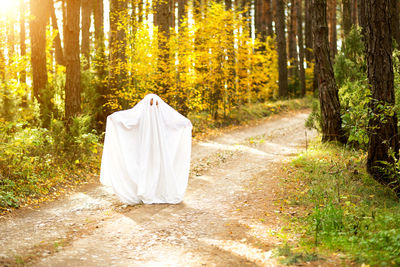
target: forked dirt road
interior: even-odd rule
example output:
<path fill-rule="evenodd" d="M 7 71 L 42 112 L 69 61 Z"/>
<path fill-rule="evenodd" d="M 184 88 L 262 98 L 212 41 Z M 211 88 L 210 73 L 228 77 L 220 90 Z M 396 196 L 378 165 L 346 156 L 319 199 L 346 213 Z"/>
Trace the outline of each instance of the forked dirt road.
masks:
<path fill-rule="evenodd" d="M 145 205 L 127 206 L 120 203 L 111 190 L 98 184 L 92 184 L 62 199 L 43 205 L 38 209 L 25 208 L 0 218 L 0 265 L 57 266 L 278 266 L 277 260 L 273 256 L 273 250 L 279 243 L 277 237 L 283 224 L 279 219 L 280 181 L 277 177 L 281 162 L 304 150 L 306 142 L 304 122 L 307 116 L 307 110 L 283 115 L 277 115 L 261 121 L 256 125 L 231 130 L 209 140 L 196 143 L 192 150 L 192 165 L 188 188 L 183 203 L 176 205 Z M 315 136 L 315 132 L 306 131 L 309 139 Z"/>

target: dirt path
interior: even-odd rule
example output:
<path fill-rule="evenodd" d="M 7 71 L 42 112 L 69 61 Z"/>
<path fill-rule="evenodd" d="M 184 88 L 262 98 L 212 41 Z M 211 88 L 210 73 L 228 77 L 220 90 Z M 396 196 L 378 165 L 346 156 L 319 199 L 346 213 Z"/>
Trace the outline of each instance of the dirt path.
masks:
<path fill-rule="evenodd" d="M 307 116 L 307 111 L 269 118 L 255 126 L 245 127 L 225 133 L 218 137 L 195 144 L 192 150 L 192 165 L 188 189 L 183 203 L 176 205 L 144 205 L 130 206 L 122 205 L 109 189 L 97 184 L 57 201 L 44 205 L 39 209 L 17 211 L 0 219 L 0 265 L 24 264 L 38 266 L 276 266 L 277 262 L 272 256 L 272 250 L 278 242 L 274 235 L 280 231 L 281 224 L 278 217 L 277 194 L 279 187 L 276 177 L 279 167 L 279 163 L 305 148 L 305 134 L 304 121 Z M 308 131 L 308 138 L 312 138 L 316 133 Z"/>

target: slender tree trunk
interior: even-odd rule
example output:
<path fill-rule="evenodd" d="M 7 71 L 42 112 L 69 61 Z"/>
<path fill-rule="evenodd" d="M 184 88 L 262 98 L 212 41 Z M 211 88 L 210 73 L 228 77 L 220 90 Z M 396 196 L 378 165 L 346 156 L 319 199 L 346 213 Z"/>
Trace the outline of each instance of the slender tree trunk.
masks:
<path fill-rule="evenodd" d="M 358 19 L 358 2 L 361 0 L 351 0 L 352 2 L 352 9 L 351 13 L 352 19 L 352 24 L 356 25 L 360 23 Z"/>
<path fill-rule="evenodd" d="M 141 0 L 138 3 L 138 22 L 141 23 L 143 22 L 144 12 L 144 7 L 143 9 L 144 2 L 145 1 Z M 133 4 L 132 4 L 133 6 L 135 5 Z"/>
<path fill-rule="evenodd" d="M 329 0 L 327 1 L 328 5 L 327 13 L 329 32 L 329 45 L 331 58 L 334 59 L 337 53 L 337 39 L 336 18 L 336 6 L 337 8 L 336 0 Z"/>
<path fill-rule="evenodd" d="M 305 51 L 305 56 L 307 63 L 307 65 L 308 69 L 311 65 L 312 60 L 313 62 L 313 53 L 312 51 L 313 47 L 312 26 L 312 9 L 311 0 L 305 0 Z"/>
<path fill-rule="evenodd" d="M 110 0 L 110 41 L 109 46 L 110 52 L 109 61 L 110 59 L 109 66 L 108 89 L 109 93 L 114 94 L 120 91 L 125 87 L 128 82 L 126 68 L 127 61 L 126 52 L 127 41 L 126 38 L 126 29 L 122 26 L 124 21 L 128 18 L 127 10 L 128 6 L 128 0 Z M 127 106 L 123 106 L 122 108 L 127 108 Z"/>
<path fill-rule="evenodd" d="M 264 0 L 263 5 L 265 21 L 266 33 L 267 36 L 273 37 L 274 33 L 273 27 L 272 24 L 273 19 L 272 18 L 272 4 L 271 0 Z"/>
<path fill-rule="evenodd" d="M 20 53 L 21 57 L 25 57 L 26 55 L 26 39 L 25 18 L 25 7 L 24 0 L 19 0 L 20 26 Z M 26 84 L 26 70 L 22 70 L 20 73 L 19 81 L 23 84 Z M 27 97 L 25 93 L 22 102 L 22 106 L 25 107 L 27 106 Z"/>
<path fill-rule="evenodd" d="M 180 28 L 183 21 L 185 17 L 187 17 L 186 11 L 187 1 L 188 0 L 178 0 L 178 29 Z"/>
<path fill-rule="evenodd" d="M 90 67 L 90 36 L 91 14 L 91 6 L 90 1 L 92 0 L 81 0 L 82 27 L 81 34 L 81 53 L 86 61 L 84 64 L 83 68 L 85 69 L 89 69 Z"/>
<path fill-rule="evenodd" d="M 392 35 L 397 44 L 397 47 L 399 47 L 400 43 L 400 28 L 399 22 L 400 24 L 399 17 L 399 11 L 400 13 L 399 6 L 400 0 L 390 0 L 391 8 L 390 6 L 391 14 L 391 23 Z"/>
<path fill-rule="evenodd" d="M 156 0 L 158 1 L 155 4 L 156 13 L 155 16 L 155 24 L 158 28 L 158 45 L 160 53 L 158 60 L 158 72 L 164 76 L 168 72 L 169 58 L 169 53 L 168 42 L 170 34 L 170 28 L 169 30 L 170 21 L 169 23 L 170 18 L 169 9 L 169 1 Z M 170 86 L 169 82 L 165 79 L 161 79 L 158 82 L 158 91 L 161 95 L 166 96 Z M 171 102 L 169 98 L 167 98 L 167 102 Z"/>
<path fill-rule="evenodd" d="M 352 9 L 352 0 L 342 0 L 342 19 L 343 33 L 344 37 L 346 37 L 350 31 L 352 26 L 352 19 L 351 15 Z"/>
<path fill-rule="evenodd" d="M 48 127 L 50 122 L 50 115 L 45 102 L 45 95 L 48 84 L 48 79 L 46 61 L 46 26 L 49 15 L 47 5 L 49 0 L 30 0 L 30 9 L 31 13 L 30 28 L 31 50 L 31 60 L 33 84 L 33 94 L 40 106 L 40 111 L 43 127 Z"/>
<path fill-rule="evenodd" d="M 175 0 L 168 0 L 169 8 L 169 26 L 172 30 L 173 33 L 175 30 Z"/>
<path fill-rule="evenodd" d="M 278 57 L 279 79 L 279 97 L 284 98 L 288 97 L 288 85 L 287 62 L 286 44 L 285 29 L 285 8 L 283 0 L 273 0 L 276 1 L 276 15 L 275 17 L 277 42 L 278 52 Z"/>
<path fill-rule="evenodd" d="M 263 36 L 263 0 L 253 0 L 255 1 L 254 16 L 254 22 L 256 37 L 262 40 Z"/>
<path fill-rule="evenodd" d="M 322 130 L 322 142 L 333 141 L 339 141 L 345 143 L 345 138 L 341 126 L 340 105 L 338 95 L 338 90 L 335 82 L 331 59 L 329 52 L 328 31 L 326 16 L 326 0 L 312 0 L 313 8 L 313 19 L 314 23 L 313 27 L 314 43 L 314 54 L 316 62 L 315 66 L 318 77 L 319 93 L 319 97 L 321 110 Z"/>
<path fill-rule="evenodd" d="M 99 81 L 96 86 L 97 95 L 97 101 L 99 109 L 97 113 L 96 119 L 97 123 L 97 128 L 104 131 L 105 127 L 106 117 L 111 114 L 112 110 L 106 105 L 107 101 L 107 97 L 110 93 L 108 90 L 108 86 L 106 82 L 107 73 L 106 66 L 108 66 L 105 51 L 104 28 L 104 15 L 103 0 L 95 0 L 94 10 L 95 44 L 95 54 L 94 63 L 97 76 Z"/>
<path fill-rule="evenodd" d="M 289 60 L 290 64 L 289 75 L 292 79 L 293 83 L 299 76 L 298 69 L 297 50 L 296 39 L 297 17 L 295 3 L 296 0 L 291 0 L 290 3 L 290 16 L 288 34 L 288 52 Z M 293 92 L 294 94 L 295 96 L 295 92 Z"/>
<path fill-rule="evenodd" d="M 304 54 L 303 33 L 303 29 L 302 24 L 303 26 L 302 11 L 302 0 L 296 0 L 297 18 L 297 33 L 299 52 L 299 74 L 300 82 L 301 96 L 305 96 L 306 90 L 305 79 L 304 58 Z"/>
<path fill-rule="evenodd" d="M 66 15 L 67 23 L 65 35 L 65 47 L 66 69 L 65 98 L 65 117 L 68 124 L 71 123 L 71 119 L 76 116 L 81 112 L 81 84 L 80 61 L 79 33 L 80 27 L 80 0 L 67 0 Z"/>
<path fill-rule="evenodd" d="M 367 163 L 367 170 L 377 181 L 390 187 L 395 190 L 398 195 L 400 195 L 400 189 L 398 180 L 391 176 L 385 171 L 387 167 L 381 162 L 386 162 L 393 165 L 395 158 L 398 158 L 399 148 L 399 140 L 397 122 L 397 117 L 393 109 L 395 104 L 394 81 L 394 77 L 392 61 L 392 36 L 390 24 L 390 0 L 379 0 L 371 1 L 361 0 L 361 5 L 364 9 L 361 14 L 365 36 L 367 67 L 368 80 L 370 85 L 372 98 L 370 102 L 370 106 L 372 114 L 369 123 L 369 141 Z M 394 157 L 391 154 L 393 151 Z"/>
<path fill-rule="evenodd" d="M 60 33 L 59 31 L 57 19 L 53 0 L 49 0 L 50 14 L 52 25 L 53 29 L 58 32 L 57 33 L 54 40 L 55 54 L 55 56 L 57 64 L 64 65 L 65 67 L 65 60 L 63 50 L 61 43 Z"/>

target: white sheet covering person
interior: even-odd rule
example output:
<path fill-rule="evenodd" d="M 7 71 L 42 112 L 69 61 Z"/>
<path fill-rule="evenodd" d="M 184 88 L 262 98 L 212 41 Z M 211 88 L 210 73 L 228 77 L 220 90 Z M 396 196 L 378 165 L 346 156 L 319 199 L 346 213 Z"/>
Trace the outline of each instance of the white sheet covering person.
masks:
<path fill-rule="evenodd" d="M 180 114 L 167 104 L 157 95 L 149 94 L 131 109 L 116 112 L 107 117 L 106 131 L 101 166 L 100 180 L 102 184 L 112 186 L 115 192 L 124 203 L 131 204 L 143 203 L 147 204 L 156 203 L 178 203 L 182 201 L 187 185 L 190 165 L 192 124 L 189 120 Z"/>

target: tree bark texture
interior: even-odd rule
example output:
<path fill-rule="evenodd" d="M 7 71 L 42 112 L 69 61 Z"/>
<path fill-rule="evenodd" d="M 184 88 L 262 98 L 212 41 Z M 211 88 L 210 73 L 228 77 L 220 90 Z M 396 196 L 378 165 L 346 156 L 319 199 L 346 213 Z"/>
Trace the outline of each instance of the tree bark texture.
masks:
<path fill-rule="evenodd" d="M 305 58 L 307 62 L 307 67 L 310 67 L 313 60 L 313 51 L 312 53 L 313 47 L 312 24 L 312 9 L 311 0 L 305 0 Z"/>
<path fill-rule="evenodd" d="M 299 51 L 299 74 L 300 82 L 301 96 L 305 96 L 306 90 L 305 79 L 304 58 L 304 54 L 303 33 L 303 27 L 302 4 L 302 0 L 296 0 L 297 20 L 297 36 Z"/>
<path fill-rule="evenodd" d="M 297 50 L 296 39 L 297 21 L 297 17 L 295 3 L 296 0 L 291 0 L 290 3 L 290 17 L 288 29 L 288 54 L 290 66 L 289 72 L 289 76 L 294 80 L 299 76 L 298 69 Z"/>
<path fill-rule="evenodd" d="M 263 11 L 264 23 L 266 31 L 266 35 L 272 37 L 273 37 L 274 33 L 272 22 L 273 21 L 272 16 L 272 4 L 271 0 L 264 0 L 263 5 Z"/>
<path fill-rule="evenodd" d="M 331 59 L 329 52 L 328 31 L 326 16 L 326 0 L 312 0 L 313 10 L 313 19 L 314 23 L 313 27 L 314 43 L 315 69 L 317 74 L 322 125 L 322 142 L 333 141 L 339 141 L 344 143 L 345 140 L 341 125 L 340 106 L 338 95 L 338 90 L 335 82 Z"/>
<path fill-rule="evenodd" d="M 372 114 L 369 123 L 369 141 L 367 163 L 367 169 L 369 173 L 373 175 L 376 180 L 393 188 L 399 194 L 400 190 L 398 182 L 393 183 L 392 177 L 387 175 L 384 170 L 387 167 L 382 164 L 383 161 L 390 163 L 394 163 L 394 159 L 391 155 L 391 150 L 398 159 L 399 146 L 399 142 L 396 113 L 392 112 L 395 103 L 394 82 L 394 77 L 392 61 L 392 37 L 390 23 L 390 0 L 379 0 L 371 1 L 361 0 L 364 10 L 362 13 L 364 22 L 367 66 L 368 81 L 370 85 L 372 98 L 370 104 Z"/>
<path fill-rule="evenodd" d="M 352 19 L 352 24 L 357 25 L 360 23 L 358 19 L 358 2 L 361 0 L 352 0 L 352 9 L 351 13 Z"/>
<path fill-rule="evenodd" d="M 98 95 L 97 101 L 99 109 L 96 116 L 96 121 L 98 122 L 97 127 L 100 130 L 104 130 L 107 116 L 111 114 L 111 109 L 106 106 L 107 98 L 110 93 L 108 90 L 108 86 L 105 81 L 107 76 L 106 65 L 107 67 L 107 59 L 105 53 L 104 26 L 104 13 L 103 0 L 94 0 L 94 31 L 95 40 L 94 44 L 95 48 L 95 58 L 94 56 L 96 74 L 97 74 L 99 81 L 96 86 L 96 90 Z"/>
<path fill-rule="evenodd" d="M 29 22 L 31 45 L 31 64 L 32 68 L 33 90 L 33 94 L 40 106 L 40 112 L 44 127 L 48 126 L 48 119 L 46 114 L 45 99 L 45 93 L 48 83 L 48 79 L 46 61 L 46 27 L 49 15 L 47 5 L 49 0 L 30 0 L 30 24 Z"/>
<path fill-rule="evenodd" d="M 391 16 L 391 26 L 393 39 L 396 41 L 397 45 L 398 48 L 400 44 L 400 28 L 399 22 L 400 24 L 399 18 L 399 14 L 400 10 L 399 9 L 399 5 L 400 1 L 398 0 L 390 0 L 391 8 L 390 6 Z"/>
<path fill-rule="evenodd" d="M 66 22 L 65 43 L 66 72 L 65 95 L 65 117 L 68 123 L 70 123 L 72 118 L 80 113 L 81 109 L 81 84 L 80 61 L 79 33 L 80 31 L 80 0 L 67 0 L 66 15 Z"/>
<path fill-rule="evenodd" d="M 81 0 L 82 27 L 81 32 L 81 53 L 84 57 L 86 61 L 83 67 L 85 69 L 89 69 L 90 65 L 90 36 L 91 14 L 91 0 Z"/>
<path fill-rule="evenodd" d="M 279 87 L 279 97 L 284 98 L 288 97 L 288 84 L 287 61 L 286 45 L 285 28 L 285 15 L 284 11 L 285 7 L 283 0 L 273 0 L 276 1 L 276 14 L 275 18 L 276 28 L 276 34 L 278 55 Z"/>
<path fill-rule="evenodd" d="M 342 21 L 343 33 L 344 37 L 346 37 L 350 31 L 352 26 L 352 18 L 351 14 L 352 10 L 352 0 L 342 0 Z"/>
<path fill-rule="evenodd" d="M 336 29 L 337 24 L 336 13 L 336 9 L 337 5 L 336 0 L 328 0 L 327 3 L 328 3 L 327 16 L 328 20 L 329 36 L 329 45 L 331 58 L 334 59 L 337 53 L 337 27 Z"/>

